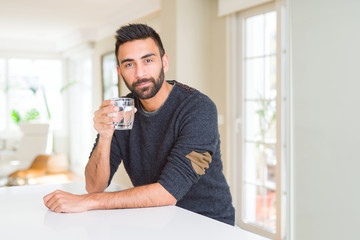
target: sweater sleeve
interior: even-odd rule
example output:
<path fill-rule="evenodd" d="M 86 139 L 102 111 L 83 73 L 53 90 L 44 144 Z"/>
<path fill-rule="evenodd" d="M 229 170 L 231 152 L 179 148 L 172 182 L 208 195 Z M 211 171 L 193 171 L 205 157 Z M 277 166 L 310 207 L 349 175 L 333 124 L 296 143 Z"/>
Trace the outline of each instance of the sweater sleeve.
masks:
<path fill-rule="evenodd" d="M 180 112 L 178 122 L 178 129 L 179 133 L 174 146 L 169 154 L 167 162 L 159 178 L 158 182 L 171 194 L 179 201 L 201 177 L 205 174 L 207 169 L 211 167 L 212 157 L 217 148 L 219 141 L 219 137 L 217 121 L 217 110 L 215 104 L 205 95 L 200 94 L 183 104 L 183 108 Z"/>

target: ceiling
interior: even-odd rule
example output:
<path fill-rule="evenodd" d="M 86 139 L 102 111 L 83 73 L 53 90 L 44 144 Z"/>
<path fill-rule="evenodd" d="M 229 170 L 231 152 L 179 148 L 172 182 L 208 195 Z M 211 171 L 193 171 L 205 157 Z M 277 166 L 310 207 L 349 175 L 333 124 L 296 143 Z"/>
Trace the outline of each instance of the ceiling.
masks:
<path fill-rule="evenodd" d="M 151 13 L 160 9 L 160 0 L 0 0 L 0 52 L 20 51 L 41 52 L 60 52 L 75 46 L 83 42 L 97 41 L 114 34 L 114 31 L 121 25 Z"/>

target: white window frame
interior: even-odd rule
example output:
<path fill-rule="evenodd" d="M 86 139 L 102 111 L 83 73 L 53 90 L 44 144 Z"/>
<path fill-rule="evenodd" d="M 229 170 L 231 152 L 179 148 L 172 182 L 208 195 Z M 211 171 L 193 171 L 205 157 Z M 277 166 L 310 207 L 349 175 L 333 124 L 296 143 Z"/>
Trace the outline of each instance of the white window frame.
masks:
<path fill-rule="evenodd" d="M 236 220 L 238 225 L 244 229 L 266 237 L 272 239 L 285 239 L 289 230 L 289 214 L 288 210 L 289 197 L 284 198 L 287 188 L 285 184 L 285 178 L 288 179 L 288 173 L 283 163 L 288 157 L 289 146 L 285 152 L 285 143 L 288 143 L 288 135 L 283 135 L 288 128 L 288 112 L 287 101 L 285 97 L 284 84 L 287 66 L 285 66 L 287 58 L 284 51 L 286 45 L 282 33 L 286 30 L 284 25 L 285 11 L 285 1 L 280 0 L 249 9 L 227 17 L 228 49 L 228 55 L 227 84 L 229 94 L 227 100 L 229 104 L 228 121 L 228 142 L 232 143 L 227 149 L 228 154 L 233 160 L 232 164 L 235 177 L 234 190 L 233 188 L 234 201 L 237 211 Z M 243 38 L 243 27 L 244 19 L 256 15 L 265 13 L 271 11 L 277 11 L 277 50 L 276 54 L 277 58 L 277 96 L 276 100 L 277 110 L 277 158 L 278 160 L 276 168 L 276 209 L 277 213 L 276 224 L 276 232 L 273 233 L 257 226 L 247 223 L 242 220 L 242 204 L 243 200 L 242 191 L 242 142 L 242 115 L 242 104 L 239 106 L 235 103 L 243 101 L 242 83 L 243 79 Z M 285 108 L 286 114 L 282 114 Z"/>

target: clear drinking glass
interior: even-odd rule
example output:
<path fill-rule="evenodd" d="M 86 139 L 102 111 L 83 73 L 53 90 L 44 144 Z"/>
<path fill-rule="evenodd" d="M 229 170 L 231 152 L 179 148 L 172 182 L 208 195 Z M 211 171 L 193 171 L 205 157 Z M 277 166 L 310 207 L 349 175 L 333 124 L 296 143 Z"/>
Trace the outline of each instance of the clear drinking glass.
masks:
<path fill-rule="evenodd" d="M 115 131 L 116 130 L 131 130 L 133 126 L 134 116 L 134 99 L 130 98 L 114 98 L 115 104 L 113 105 L 119 107 L 119 112 L 114 114 L 115 117 L 117 121 L 113 122 Z"/>

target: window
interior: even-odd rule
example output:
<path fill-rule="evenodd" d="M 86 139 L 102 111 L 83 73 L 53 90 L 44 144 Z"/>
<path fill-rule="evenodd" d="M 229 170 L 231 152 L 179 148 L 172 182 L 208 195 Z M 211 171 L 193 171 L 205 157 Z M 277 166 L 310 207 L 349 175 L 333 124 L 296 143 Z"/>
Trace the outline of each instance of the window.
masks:
<path fill-rule="evenodd" d="M 243 60 L 244 68 L 244 74 L 243 85 L 244 89 L 243 102 L 243 114 L 244 118 L 243 129 L 243 193 L 245 196 L 243 204 L 245 210 L 242 217 L 247 221 L 274 232 L 276 224 L 276 200 L 275 193 L 276 189 L 275 176 L 275 170 L 277 162 L 276 149 L 277 140 L 276 135 L 276 123 L 277 119 L 276 114 L 276 79 L 276 12 L 272 11 L 267 13 L 254 16 L 245 19 L 245 39 Z"/>
<path fill-rule="evenodd" d="M 61 90 L 62 84 L 62 64 L 61 60 L 51 59 L 30 59 L 10 58 L 8 59 L 0 59 L 0 84 L 1 82 L 0 95 L 1 103 L 0 131 L 9 130 L 11 131 L 16 130 L 19 123 L 33 120 L 43 122 L 52 121 L 55 130 L 62 129 L 63 118 Z"/>
<path fill-rule="evenodd" d="M 115 53 L 111 52 L 112 53 L 104 54 L 102 57 L 102 88 L 103 100 L 119 97 L 120 95 L 120 89 L 117 70 L 117 65 L 116 60 Z"/>
<path fill-rule="evenodd" d="M 235 100 L 237 112 L 236 121 L 238 130 L 235 134 L 236 141 L 235 145 L 236 151 L 235 158 L 238 168 L 238 183 L 237 222 L 243 228 L 273 239 L 284 239 L 284 233 L 283 221 L 285 213 L 284 206 L 286 195 L 284 185 L 285 181 L 284 160 L 285 155 L 283 110 L 286 100 L 283 93 L 283 61 L 285 52 L 282 45 L 281 37 L 282 6 L 275 3 L 271 3 L 240 12 L 236 15 L 235 24 L 237 33 L 235 39 L 238 51 L 236 51 L 237 73 L 235 78 L 236 94 Z"/>

